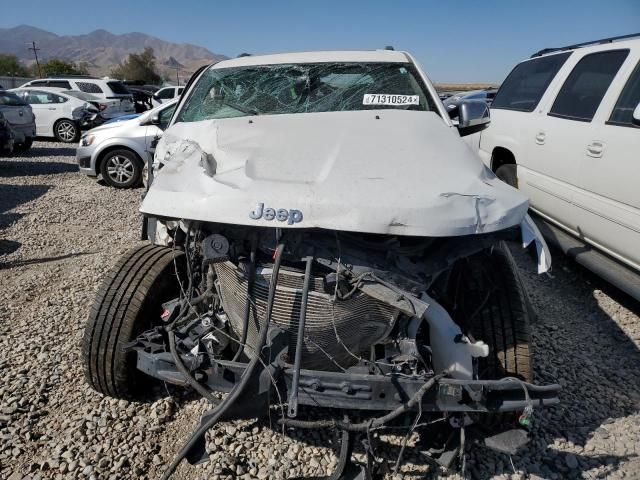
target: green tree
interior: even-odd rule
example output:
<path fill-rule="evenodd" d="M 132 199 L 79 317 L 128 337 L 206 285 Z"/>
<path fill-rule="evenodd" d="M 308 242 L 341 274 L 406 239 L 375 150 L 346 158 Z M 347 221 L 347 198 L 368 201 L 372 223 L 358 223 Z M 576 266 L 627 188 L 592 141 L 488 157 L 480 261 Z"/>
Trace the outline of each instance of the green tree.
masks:
<path fill-rule="evenodd" d="M 15 76 L 28 76 L 28 71 L 25 67 L 19 60 L 16 56 L 12 55 L 0 54 L 0 75 Z"/>
<path fill-rule="evenodd" d="M 89 74 L 85 64 L 77 65 L 75 63 L 57 59 L 52 59 L 40 65 L 43 76 L 60 75 L 82 75 Z M 38 75 L 38 70 L 36 65 L 32 65 L 32 70 L 34 74 Z"/>
<path fill-rule="evenodd" d="M 156 69 L 156 59 L 152 48 L 148 47 L 141 53 L 137 54 L 131 53 L 127 59 L 112 70 L 111 76 L 122 80 L 139 81 L 143 81 L 150 84 L 159 84 L 162 80 Z"/>

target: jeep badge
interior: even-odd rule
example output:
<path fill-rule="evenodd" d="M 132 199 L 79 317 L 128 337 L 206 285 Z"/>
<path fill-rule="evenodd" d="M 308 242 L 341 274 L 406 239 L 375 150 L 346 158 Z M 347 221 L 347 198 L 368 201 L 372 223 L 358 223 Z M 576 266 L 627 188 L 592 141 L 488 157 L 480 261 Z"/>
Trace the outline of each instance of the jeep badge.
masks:
<path fill-rule="evenodd" d="M 249 217 L 255 220 L 262 218 L 265 220 L 270 221 L 276 219 L 281 222 L 286 221 L 290 225 L 301 222 L 303 218 L 303 214 L 300 210 L 292 209 L 289 210 L 281 208 L 276 210 L 272 208 L 265 208 L 263 203 L 259 203 L 254 211 L 250 212 Z"/>

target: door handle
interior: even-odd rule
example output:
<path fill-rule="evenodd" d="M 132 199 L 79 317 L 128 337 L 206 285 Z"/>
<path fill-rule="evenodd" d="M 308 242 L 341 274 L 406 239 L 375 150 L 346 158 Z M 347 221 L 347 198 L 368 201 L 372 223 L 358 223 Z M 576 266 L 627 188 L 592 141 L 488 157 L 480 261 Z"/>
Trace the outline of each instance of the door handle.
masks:
<path fill-rule="evenodd" d="M 535 140 L 537 144 L 542 145 L 545 143 L 546 135 L 546 133 L 544 132 L 538 132 L 535 137 Z"/>
<path fill-rule="evenodd" d="M 48 110 L 56 110 L 56 108 L 54 107 L 48 107 Z"/>
<path fill-rule="evenodd" d="M 594 141 L 588 145 L 587 146 L 587 155 L 595 158 L 599 158 L 603 156 L 602 155 L 604 150 L 604 145 L 602 142 L 598 141 Z"/>

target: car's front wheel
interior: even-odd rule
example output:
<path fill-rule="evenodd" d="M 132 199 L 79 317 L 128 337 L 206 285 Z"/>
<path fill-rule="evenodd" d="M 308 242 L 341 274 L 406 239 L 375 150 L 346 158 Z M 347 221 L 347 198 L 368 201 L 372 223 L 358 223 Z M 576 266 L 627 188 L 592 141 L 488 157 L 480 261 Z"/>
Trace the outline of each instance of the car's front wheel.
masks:
<path fill-rule="evenodd" d="M 142 333 L 161 323 L 162 304 L 178 296 L 180 289 L 178 275 L 182 276 L 184 271 L 184 253 L 168 248 L 148 244 L 133 249 L 126 253 L 109 273 L 98 290 L 84 333 L 82 352 L 86 379 L 93 389 L 110 397 L 131 399 L 141 396 L 152 379 L 136 369 L 137 358 L 135 352 L 124 352 L 122 347 Z"/>
<path fill-rule="evenodd" d="M 54 133 L 55 137 L 58 141 L 66 143 L 70 143 L 78 141 L 80 131 L 77 125 L 74 121 L 67 119 L 60 119 L 54 126 Z"/>
<path fill-rule="evenodd" d="M 110 151 L 105 155 L 100 164 L 100 172 L 104 181 L 110 186 L 117 188 L 131 188 L 139 185 L 142 177 L 142 163 L 134 153 L 128 150 L 122 149 Z"/>
<path fill-rule="evenodd" d="M 503 241 L 491 248 L 459 261 L 446 277 L 445 302 L 455 322 L 459 324 L 463 332 L 475 340 L 483 340 L 489 347 L 489 357 L 478 359 L 477 374 L 479 379 L 499 379 L 503 377 L 516 377 L 525 381 L 531 381 L 533 377 L 529 326 L 532 314 L 528 297 L 516 264 Z"/>

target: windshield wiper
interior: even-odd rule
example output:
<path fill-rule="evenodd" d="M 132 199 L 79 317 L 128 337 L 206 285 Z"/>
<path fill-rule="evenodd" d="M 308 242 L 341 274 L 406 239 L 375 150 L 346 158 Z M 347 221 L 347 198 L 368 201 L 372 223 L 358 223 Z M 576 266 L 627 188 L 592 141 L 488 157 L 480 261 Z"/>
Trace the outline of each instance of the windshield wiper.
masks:
<path fill-rule="evenodd" d="M 259 115 L 260 113 L 257 109 L 249 107 L 245 107 L 226 100 L 222 100 L 222 104 L 230 107 L 244 113 L 251 115 Z"/>

